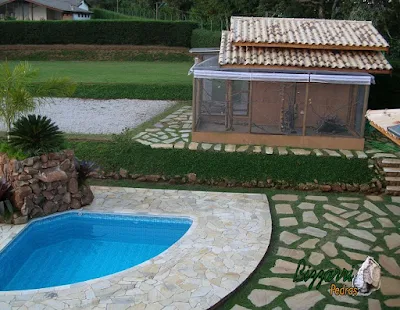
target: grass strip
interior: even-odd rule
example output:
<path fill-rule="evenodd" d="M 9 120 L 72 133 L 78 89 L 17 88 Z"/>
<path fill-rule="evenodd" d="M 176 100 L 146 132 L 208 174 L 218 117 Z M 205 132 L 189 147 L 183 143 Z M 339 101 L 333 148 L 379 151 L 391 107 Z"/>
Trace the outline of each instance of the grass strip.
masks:
<path fill-rule="evenodd" d="M 70 141 L 68 146 L 75 150 L 77 157 L 87 160 L 93 160 L 107 172 L 117 171 L 121 168 L 127 169 L 130 173 L 155 174 L 168 176 L 183 175 L 190 173 L 196 173 L 198 178 L 220 180 L 228 179 L 243 182 L 255 180 L 265 180 L 269 179 L 286 181 L 290 183 L 311 182 L 317 180 L 321 183 L 332 183 L 336 182 L 353 183 L 368 183 L 374 176 L 373 172 L 368 168 L 368 161 L 364 159 L 352 159 L 329 157 L 306 156 L 286 155 L 288 156 L 256 154 L 192 151 L 185 149 L 181 150 L 169 149 L 155 149 L 138 143 L 132 142 L 131 138 L 118 134 L 112 142 Z"/>

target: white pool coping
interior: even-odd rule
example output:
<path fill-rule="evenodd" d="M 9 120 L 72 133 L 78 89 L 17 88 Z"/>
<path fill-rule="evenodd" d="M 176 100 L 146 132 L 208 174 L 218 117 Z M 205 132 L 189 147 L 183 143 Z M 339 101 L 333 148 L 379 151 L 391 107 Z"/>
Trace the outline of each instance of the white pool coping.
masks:
<path fill-rule="evenodd" d="M 262 194 L 250 194 L 146 189 L 107 187 L 92 187 L 95 197 L 94 202 L 82 211 L 140 215 L 149 215 L 190 218 L 193 222 L 186 234 L 172 246 L 159 255 L 141 264 L 117 273 L 83 282 L 56 287 L 21 291 L 0 291 L 0 309 L 16 307 L 23 309 L 43 309 L 48 306 L 58 309 L 109 309 L 116 306 L 120 309 L 163 309 L 167 310 L 178 309 L 207 309 L 214 305 L 238 287 L 255 269 L 267 251 L 271 237 L 272 227 L 270 212 L 267 197 Z M 0 223 L 0 251 L 27 225 L 14 226 Z"/>

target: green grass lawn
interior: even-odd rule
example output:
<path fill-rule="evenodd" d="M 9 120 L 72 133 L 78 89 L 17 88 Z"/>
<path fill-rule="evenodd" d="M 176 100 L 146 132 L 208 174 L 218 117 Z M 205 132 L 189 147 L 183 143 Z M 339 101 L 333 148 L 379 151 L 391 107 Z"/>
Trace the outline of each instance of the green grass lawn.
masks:
<path fill-rule="evenodd" d="M 146 84 L 176 84 L 191 85 L 192 81 L 192 77 L 187 74 L 193 63 L 187 62 L 133 62 L 81 61 L 77 62 L 71 61 L 31 61 L 30 64 L 41 71 L 37 82 L 43 81 L 52 77 L 69 77 L 79 83 L 123 83 Z M 13 61 L 9 64 L 14 65 L 19 62 Z"/>

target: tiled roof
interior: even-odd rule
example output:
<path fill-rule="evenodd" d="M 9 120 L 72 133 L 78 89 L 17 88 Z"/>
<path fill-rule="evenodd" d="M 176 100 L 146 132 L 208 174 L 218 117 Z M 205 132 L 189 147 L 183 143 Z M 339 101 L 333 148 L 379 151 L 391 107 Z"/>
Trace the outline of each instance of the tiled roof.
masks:
<path fill-rule="evenodd" d="M 85 10 L 78 7 L 81 3 L 81 1 L 71 0 L 56 0 L 58 1 L 52 0 L 25 0 L 28 2 L 47 7 L 57 10 L 69 12 L 86 13 L 92 13 L 89 11 Z M 0 6 L 5 4 L 8 3 L 14 2 L 17 0 L 0 0 Z"/>
<path fill-rule="evenodd" d="M 385 50 L 390 46 L 369 21 L 361 21 L 310 19 L 277 18 L 255 17 L 231 17 L 231 30 L 233 34 L 232 40 L 235 44 L 242 45 L 256 45 L 276 47 L 285 47 L 281 45 L 302 45 L 313 48 L 324 48 L 322 47 L 337 49 L 362 49 Z"/>
<path fill-rule="evenodd" d="M 387 71 L 393 69 L 381 52 L 371 51 L 346 51 L 314 49 L 271 48 L 262 47 L 234 46 L 231 39 L 232 33 L 226 30 L 222 34 L 220 51 L 219 56 L 219 63 L 221 66 L 230 65 L 255 66 L 269 67 L 291 67 L 304 68 L 339 69 L 345 71 L 357 70 L 374 71 Z"/>

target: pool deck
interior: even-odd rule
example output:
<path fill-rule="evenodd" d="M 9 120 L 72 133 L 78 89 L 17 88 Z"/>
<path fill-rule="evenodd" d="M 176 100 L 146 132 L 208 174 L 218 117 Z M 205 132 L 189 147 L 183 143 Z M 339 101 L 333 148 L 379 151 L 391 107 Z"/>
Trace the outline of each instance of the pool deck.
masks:
<path fill-rule="evenodd" d="M 161 254 L 139 265 L 118 273 L 92 280 L 75 284 L 35 290 L 0 292 L 0 309 L 127 309 L 156 310 L 207 309 L 214 305 L 238 287 L 255 269 L 267 251 L 270 242 L 272 227 L 270 212 L 267 197 L 261 194 L 251 194 L 187 191 L 104 187 L 92 187 L 95 197 L 94 203 L 82 210 L 111 213 L 165 215 L 169 216 L 190 217 L 193 221 L 191 228 L 178 242 Z M 26 225 L 15 226 L 0 224 L 0 250 Z"/>

